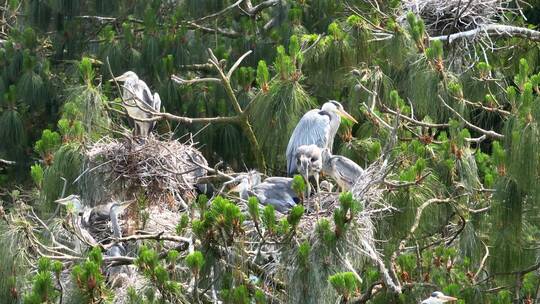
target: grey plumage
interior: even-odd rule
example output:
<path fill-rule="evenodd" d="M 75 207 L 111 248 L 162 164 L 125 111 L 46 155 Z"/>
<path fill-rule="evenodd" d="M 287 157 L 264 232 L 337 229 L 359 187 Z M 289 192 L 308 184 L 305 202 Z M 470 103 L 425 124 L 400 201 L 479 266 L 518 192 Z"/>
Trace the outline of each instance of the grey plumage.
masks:
<path fill-rule="evenodd" d="M 292 178 L 282 177 L 268 177 L 261 183 L 260 174 L 256 172 L 252 172 L 237 178 L 240 183 L 230 191 L 238 192 L 242 198 L 247 200 L 250 196 L 254 196 L 258 198 L 259 202 L 263 205 L 271 205 L 278 211 L 282 213 L 286 213 L 299 202 L 299 198 L 292 188 Z"/>
<path fill-rule="evenodd" d="M 136 119 L 148 119 L 154 117 L 150 112 L 160 112 L 161 100 L 158 93 L 152 94 L 149 88 L 145 82 L 139 79 L 136 73 L 128 71 L 123 74 L 113 79 L 120 82 L 124 82 L 123 87 L 122 97 L 124 101 L 123 105 L 131 119 L 132 119 L 135 127 L 134 134 L 142 137 L 146 137 L 150 134 L 156 123 L 156 121 L 140 121 Z"/>
<path fill-rule="evenodd" d="M 342 105 L 338 101 L 331 100 L 323 105 L 321 109 L 316 109 L 308 111 L 300 120 L 294 130 L 289 140 L 286 152 L 287 164 L 287 174 L 292 175 L 297 169 L 296 163 L 294 159 L 297 147 L 304 145 L 315 145 L 321 148 L 327 148 L 332 150 L 334 139 L 340 124 L 340 116 L 356 122 L 354 118 L 344 110 Z"/>
<path fill-rule="evenodd" d="M 301 145 L 296 150 L 295 157 L 296 167 L 298 172 L 303 176 L 307 186 L 307 197 L 310 197 L 311 193 L 311 186 L 309 182 L 309 177 L 314 177 L 317 187 L 317 193 L 319 190 L 319 181 L 320 173 L 322 169 L 323 165 L 322 160 L 321 149 L 316 145 Z"/>
<path fill-rule="evenodd" d="M 353 161 L 346 157 L 339 155 L 332 155 L 328 149 L 324 149 L 322 152 L 322 161 L 323 165 L 322 172 L 327 175 L 333 178 L 340 187 L 342 191 L 347 191 L 351 189 L 354 185 L 358 178 L 363 174 L 364 170 L 357 164 Z"/>

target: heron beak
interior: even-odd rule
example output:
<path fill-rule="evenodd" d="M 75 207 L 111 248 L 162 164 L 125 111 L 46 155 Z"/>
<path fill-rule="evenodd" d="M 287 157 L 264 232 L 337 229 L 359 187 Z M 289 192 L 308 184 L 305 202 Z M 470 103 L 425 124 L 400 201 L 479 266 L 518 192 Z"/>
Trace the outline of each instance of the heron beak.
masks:
<path fill-rule="evenodd" d="M 109 80 L 109 82 L 115 82 L 113 81 L 122 82 L 126 80 L 125 78 L 127 77 L 124 75 L 120 75 L 122 76 L 119 76 Z"/>
<path fill-rule="evenodd" d="M 228 193 L 237 193 L 241 192 L 241 183 L 237 185 L 228 191 Z"/>
<path fill-rule="evenodd" d="M 343 110 L 338 110 L 338 114 L 342 117 L 346 119 L 350 120 L 355 123 L 358 123 L 358 121 L 351 115 L 345 111 Z"/>
<path fill-rule="evenodd" d="M 66 205 L 71 201 L 71 198 L 60 198 L 62 199 L 58 199 L 53 202 L 60 204 L 61 205 L 67 206 Z"/>
<path fill-rule="evenodd" d="M 457 301 L 458 299 L 454 297 L 444 295 L 439 297 L 438 298 L 438 299 L 443 300 L 445 302 L 453 301 Z"/>

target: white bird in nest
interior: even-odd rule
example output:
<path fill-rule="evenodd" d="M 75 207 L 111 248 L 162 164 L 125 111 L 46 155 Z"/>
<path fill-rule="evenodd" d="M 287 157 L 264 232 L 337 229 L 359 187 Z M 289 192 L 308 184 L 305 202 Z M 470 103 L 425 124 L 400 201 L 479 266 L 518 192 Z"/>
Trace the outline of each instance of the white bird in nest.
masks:
<path fill-rule="evenodd" d="M 421 304 L 437 304 L 446 303 L 452 301 L 457 301 L 458 299 L 454 297 L 444 295 L 443 293 L 439 291 L 434 291 L 428 299 L 422 301 Z"/>
<path fill-rule="evenodd" d="M 128 71 L 123 74 L 111 80 L 112 81 L 124 82 L 122 95 L 123 101 L 123 105 L 134 124 L 134 135 L 145 138 L 149 135 L 156 124 L 156 121 L 142 121 L 136 119 L 151 119 L 154 115 L 150 112 L 160 112 L 161 100 L 159 95 L 157 92 L 152 95 L 150 90 L 146 83 L 137 76 L 137 74 L 131 71 Z"/>

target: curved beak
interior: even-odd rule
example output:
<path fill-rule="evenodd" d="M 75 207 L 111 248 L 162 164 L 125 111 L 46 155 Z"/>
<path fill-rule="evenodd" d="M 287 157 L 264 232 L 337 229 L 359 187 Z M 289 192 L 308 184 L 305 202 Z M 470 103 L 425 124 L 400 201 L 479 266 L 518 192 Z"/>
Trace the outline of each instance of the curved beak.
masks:
<path fill-rule="evenodd" d="M 355 123 L 358 123 L 358 121 L 351 115 L 345 111 L 343 110 L 338 110 L 338 115 L 339 115 L 344 118 L 350 120 Z"/>
<path fill-rule="evenodd" d="M 439 296 L 438 299 L 443 300 L 445 302 L 453 301 L 457 301 L 458 299 L 454 297 L 443 295 L 441 296 Z"/>

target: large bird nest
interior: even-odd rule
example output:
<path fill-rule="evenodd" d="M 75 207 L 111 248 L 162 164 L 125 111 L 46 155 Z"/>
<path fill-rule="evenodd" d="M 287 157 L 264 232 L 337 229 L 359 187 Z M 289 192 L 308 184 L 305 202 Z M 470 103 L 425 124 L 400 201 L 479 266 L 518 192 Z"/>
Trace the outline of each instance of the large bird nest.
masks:
<path fill-rule="evenodd" d="M 195 187 L 197 179 L 206 175 L 207 161 L 195 147 L 193 142 L 182 143 L 175 139 L 157 138 L 150 137 L 144 140 L 122 139 L 115 139 L 106 137 L 91 145 L 86 154 L 86 167 L 83 183 L 84 187 L 83 196 L 93 206 L 107 201 L 112 197 L 121 200 L 133 199 L 133 194 L 141 191 L 145 192 L 147 198 L 154 204 L 187 207 L 187 203 L 196 197 Z"/>
<path fill-rule="evenodd" d="M 512 0 L 476 0 L 472 1 L 468 0 L 403 0 L 402 5 L 404 14 L 400 19 L 405 22 L 406 14 L 411 11 L 421 17 L 425 23 L 427 32 L 432 36 L 448 35 L 454 33 L 475 29 L 483 25 L 500 22 L 506 20 L 509 15 L 520 12 L 520 7 L 515 5 L 516 1 Z M 518 4 L 522 1 L 517 0 Z"/>

